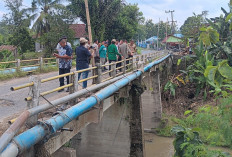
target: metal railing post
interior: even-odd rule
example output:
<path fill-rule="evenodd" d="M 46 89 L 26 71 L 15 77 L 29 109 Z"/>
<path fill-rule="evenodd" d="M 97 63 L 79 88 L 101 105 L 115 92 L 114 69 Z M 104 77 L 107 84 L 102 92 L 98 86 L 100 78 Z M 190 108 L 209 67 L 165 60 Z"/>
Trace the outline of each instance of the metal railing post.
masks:
<path fill-rule="evenodd" d="M 40 68 L 40 72 L 43 68 L 43 58 L 41 56 L 39 59 Z"/>
<path fill-rule="evenodd" d="M 102 68 L 100 63 L 96 63 L 97 69 L 95 69 L 95 74 L 99 76 L 96 78 L 95 77 L 95 82 L 96 84 L 100 84 L 102 80 Z"/>
<path fill-rule="evenodd" d="M 122 69 L 124 75 L 126 72 L 126 59 L 125 57 L 122 63 L 123 67 Z"/>
<path fill-rule="evenodd" d="M 56 62 L 58 69 L 59 67 L 59 60 L 60 59 L 56 58 Z"/>
<path fill-rule="evenodd" d="M 147 54 L 145 54 L 144 59 L 146 65 L 147 62 Z"/>
<path fill-rule="evenodd" d="M 73 86 L 68 87 L 69 89 L 69 94 L 75 93 L 77 90 L 78 84 L 77 80 L 78 82 L 78 74 L 72 73 L 74 74 L 70 75 L 70 83 L 74 84 L 73 85 Z M 77 99 L 73 99 L 75 100 L 71 100 L 67 103 L 69 103 L 69 105 L 73 105 L 77 103 Z"/>
<path fill-rule="evenodd" d="M 29 93 L 28 95 L 32 97 L 32 100 L 27 102 L 27 107 L 28 109 L 33 108 L 37 106 L 39 106 L 40 89 L 41 85 L 41 80 L 39 76 L 30 76 L 30 82 L 33 82 L 33 86 L 30 86 L 29 89 Z M 37 115 L 30 117 L 27 121 L 27 126 L 30 128 L 37 124 L 38 116 L 39 115 Z"/>
<path fill-rule="evenodd" d="M 113 79 L 116 75 L 116 63 L 114 62 L 111 66 L 112 72 L 111 73 L 111 77 L 113 77 Z"/>
<path fill-rule="evenodd" d="M 73 86 L 68 87 L 69 89 L 69 94 L 71 94 L 75 92 L 75 75 L 73 74 L 74 75 L 70 75 L 70 83 L 74 84 L 73 85 Z"/>
<path fill-rule="evenodd" d="M 131 64 L 132 72 L 135 68 L 134 63 L 134 57 L 132 57 Z"/>
<path fill-rule="evenodd" d="M 17 64 L 16 62 L 17 70 L 15 71 L 19 72 L 20 70 L 20 59 L 17 59 Z"/>

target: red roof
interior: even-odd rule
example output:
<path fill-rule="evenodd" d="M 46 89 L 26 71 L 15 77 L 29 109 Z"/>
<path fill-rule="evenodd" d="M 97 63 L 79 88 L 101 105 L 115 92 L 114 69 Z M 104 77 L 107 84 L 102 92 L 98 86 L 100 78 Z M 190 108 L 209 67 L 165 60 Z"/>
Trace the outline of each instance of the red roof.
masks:
<path fill-rule="evenodd" d="M 75 33 L 75 38 L 86 37 L 88 36 L 85 30 L 86 26 L 85 24 L 73 24 L 69 26 L 71 30 L 72 29 Z"/>
<path fill-rule="evenodd" d="M 164 38 L 162 42 L 162 43 L 166 43 L 167 40 L 169 36 L 168 36 Z"/>
<path fill-rule="evenodd" d="M 1 45 L 0 47 L 0 51 L 6 50 L 13 51 L 16 49 L 17 49 L 17 47 L 12 45 Z"/>

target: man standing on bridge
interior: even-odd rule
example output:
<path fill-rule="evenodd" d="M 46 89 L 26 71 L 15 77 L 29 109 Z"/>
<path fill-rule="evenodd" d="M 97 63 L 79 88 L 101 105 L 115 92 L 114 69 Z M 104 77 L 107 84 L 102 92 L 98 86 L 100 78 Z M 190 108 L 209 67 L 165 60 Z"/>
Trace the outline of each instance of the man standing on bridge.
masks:
<path fill-rule="evenodd" d="M 75 50 L 76 56 L 76 69 L 77 71 L 80 70 L 89 68 L 89 58 L 94 56 L 94 51 L 93 51 L 92 55 L 89 51 L 85 46 L 85 45 L 87 42 L 88 41 L 84 38 L 80 38 L 80 45 L 78 48 L 77 46 Z M 80 77 L 82 73 L 82 79 L 84 79 L 88 77 L 88 75 L 89 71 L 84 71 L 86 72 L 78 73 L 78 79 L 79 81 Z M 83 84 L 83 88 L 87 88 L 87 81 L 84 81 Z"/>
<path fill-rule="evenodd" d="M 128 53 L 129 54 L 130 53 L 130 49 L 129 48 L 127 43 L 126 45 L 126 40 L 123 40 L 123 42 L 119 47 L 119 53 L 123 55 L 122 56 L 126 59 L 130 58 L 129 57 Z M 129 62 L 130 61 L 127 61 L 127 65 Z"/>
<path fill-rule="evenodd" d="M 53 55 L 57 58 L 59 58 L 59 75 L 65 74 L 66 73 L 70 73 L 70 71 L 72 64 L 72 51 L 71 47 L 67 45 L 66 39 L 62 38 L 61 38 L 59 42 L 59 45 L 63 48 L 61 49 L 57 49 L 57 50 L 59 54 L 55 53 Z M 63 77 L 59 79 L 60 83 L 60 87 L 63 86 L 64 86 L 64 77 Z M 69 76 L 66 76 L 67 84 L 69 84 Z M 61 92 L 65 90 L 63 89 L 62 89 L 57 92 Z M 67 92 L 69 92 L 69 89 L 67 89 Z"/>
<path fill-rule="evenodd" d="M 122 55 L 119 53 L 118 52 L 116 45 L 115 46 L 116 41 L 114 38 L 111 42 L 111 45 L 109 45 L 108 50 L 107 54 L 108 52 L 108 57 L 109 63 L 116 62 L 117 60 L 117 55 L 120 56 L 122 56 L 122 59 L 124 59 Z M 109 70 L 111 70 L 111 64 L 109 67 Z"/>

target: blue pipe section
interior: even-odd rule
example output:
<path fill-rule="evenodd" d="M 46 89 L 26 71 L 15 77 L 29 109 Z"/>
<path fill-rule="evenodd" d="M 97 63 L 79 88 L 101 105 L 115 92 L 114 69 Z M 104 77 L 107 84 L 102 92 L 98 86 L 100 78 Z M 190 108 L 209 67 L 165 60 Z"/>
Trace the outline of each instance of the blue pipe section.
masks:
<path fill-rule="evenodd" d="M 100 91 L 95 94 L 97 96 L 92 96 L 79 103 L 63 112 L 53 117 L 30 129 L 15 137 L 13 140 L 18 145 L 20 152 L 22 152 L 27 149 L 28 149 L 40 141 L 44 139 L 44 137 L 54 133 L 59 130 L 65 125 L 79 116 L 86 111 L 90 109 L 94 106 L 99 102 L 105 99 L 117 91 L 121 88 L 125 86 L 135 79 L 142 75 L 142 71 L 138 71 L 122 79 L 107 87 Z M 160 63 L 170 56 L 171 55 L 168 55 L 163 58 L 155 61 L 147 65 L 144 69 L 144 72 L 148 70 L 153 66 Z"/>
<path fill-rule="evenodd" d="M 40 141 L 44 138 L 47 132 L 43 126 L 41 125 L 36 125 L 36 126 L 28 130 L 17 136 L 13 139 L 19 147 L 20 152 L 22 152 L 27 149 L 28 149 L 32 146 L 39 142 Z"/>
<path fill-rule="evenodd" d="M 39 68 L 39 66 L 34 66 L 36 67 L 24 67 L 20 69 L 20 70 L 25 72 L 35 70 Z M 16 71 L 16 69 L 10 69 L 6 70 L 0 71 L 0 73 L 4 74 L 15 73 Z M 55 65 L 50 65 L 53 66 L 57 66 Z"/>

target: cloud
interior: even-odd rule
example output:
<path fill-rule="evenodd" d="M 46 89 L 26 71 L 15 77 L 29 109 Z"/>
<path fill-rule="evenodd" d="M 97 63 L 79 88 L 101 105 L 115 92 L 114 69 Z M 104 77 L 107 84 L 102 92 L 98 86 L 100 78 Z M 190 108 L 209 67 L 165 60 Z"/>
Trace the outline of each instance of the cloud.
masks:
<path fill-rule="evenodd" d="M 206 10 L 210 12 L 209 13 L 208 17 L 213 17 L 218 16 L 222 13 L 220 7 L 227 8 L 228 8 L 228 4 L 229 0 L 178 0 L 127 0 L 128 3 L 138 3 L 138 6 L 146 19 L 153 19 L 153 22 L 157 23 L 160 17 L 162 21 L 166 21 L 167 19 L 171 20 L 171 15 L 165 13 L 165 10 L 175 10 L 174 15 L 174 20 L 177 20 L 177 23 L 179 27 L 181 26 L 188 17 L 193 16 L 193 12 L 197 14 L 201 14 L 201 12 Z"/>

